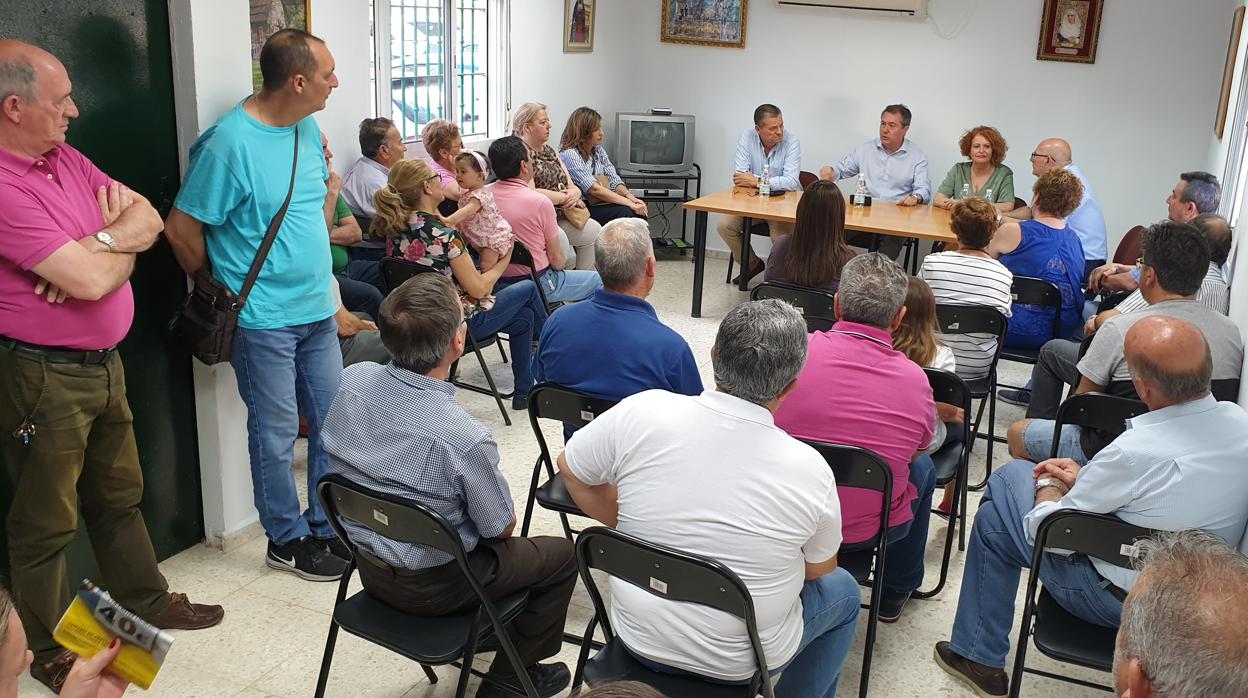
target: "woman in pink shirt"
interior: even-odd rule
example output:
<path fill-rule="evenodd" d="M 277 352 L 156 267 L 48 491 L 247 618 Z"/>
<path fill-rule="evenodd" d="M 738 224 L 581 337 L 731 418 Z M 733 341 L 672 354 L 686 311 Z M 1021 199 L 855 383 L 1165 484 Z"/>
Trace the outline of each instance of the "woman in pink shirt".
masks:
<path fill-rule="evenodd" d="M 463 143 L 458 125 L 444 119 L 438 119 L 429 122 L 421 132 L 422 143 L 429 157 L 433 171 L 440 179 L 444 201 L 439 206 L 439 212 L 445 216 L 452 215 L 457 209 L 463 191 L 457 182 L 454 170 L 454 161 L 463 150 Z"/>

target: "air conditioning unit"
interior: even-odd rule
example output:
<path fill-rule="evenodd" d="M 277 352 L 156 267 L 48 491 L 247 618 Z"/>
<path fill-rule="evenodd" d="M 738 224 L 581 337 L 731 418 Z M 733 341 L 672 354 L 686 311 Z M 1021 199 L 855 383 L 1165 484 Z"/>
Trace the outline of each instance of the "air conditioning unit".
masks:
<path fill-rule="evenodd" d="M 895 13 L 905 17 L 923 20 L 927 18 L 927 0 L 776 0 L 776 4 L 780 6 L 804 6 L 867 11 L 883 13 Z"/>

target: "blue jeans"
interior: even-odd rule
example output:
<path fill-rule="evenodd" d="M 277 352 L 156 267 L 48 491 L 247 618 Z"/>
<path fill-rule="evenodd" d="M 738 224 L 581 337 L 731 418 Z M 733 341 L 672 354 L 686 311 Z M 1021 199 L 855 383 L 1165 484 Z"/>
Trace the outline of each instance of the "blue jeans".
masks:
<path fill-rule="evenodd" d="M 780 698 L 835 697 L 841 667 L 852 643 L 861 601 L 859 586 L 850 573 L 839 568 L 817 579 L 805 582 L 800 593 L 803 610 L 803 634 L 797 653 L 788 663 L 779 667 L 768 667 L 771 676 L 784 672 L 775 687 L 775 694 Z M 655 662 L 629 651 L 641 664 L 654 671 L 679 675 L 689 675 L 687 671 Z"/>
<path fill-rule="evenodd" d="M 1026 427 L 1023 434 L 1024 447 L 1028 455 L 1037 463 L 1050 457 L 1055 424 L 1055 420 L 1034 419 Z M 1082 427 L 1064 424 L 1058 441 L 1057 458 L 1070 458 L 1081 466 L 1086 465 L 1088 459 L 1083 449 L 1081 441 Z"/>
<path fill-rule="evenodd" d="M 910 464 L 909 481 L 915 485 L 919 496 L 910 503 L 914 519 L 889 528 L 888 545 L 881 585 L 886 593 L 908 593 L 918 590 L 922 585 L 925 569 L 924 559 L 930 520 L 931 501 L 935 487 L 936 477 L 934 464 L 929 455 L 922 455 Z M 876 537 L 864 542 L 843 546 L 846 552 L 873 548 L 876 544 Z"/>
<path fill-rule="evenodd" d="M 589 270 L 563 270 L 557 271 L 549 269 L 538 278 L 543 286 L 548 301 L 552 303 L 578 301 L 589 298 L 598 290 L 603 288 L 601 279 L 597 271 Z"/>
<path fill-rule="evenodd" d="M 1009 634 L 1013 626 L 1015 598 L 1022 570 L 1030 567 L 1034 548 L 1027 538 L 1023 518 L 1034 506 L 1033 463 L 1016 459 L 1004 465 L 991 476 L 980 507 L 975 517 L 951 640 L 951 648 L 964 657 L 989 667 L 1004 668 L 1009 648 Z M 1082 619 L 1106 627 L 1118 627 L 1123 604 L 1107 589 L 1109 585 L 1096 571 L 1089 559 L 1082 555 L 1067 556 L 1051 552 L 1044 555 L 1039 576 L 1046 590 L 1065 610 Z"/>
<path fill-rule="evenodd" d="M 283 544 L 310 534 L 319 537 L 333 536 L 333 532 L 314 494 L 315 486 L 328 469 L 328 460 L 322 446 L 320 429 L 338 388 L 343 363 L 333 317 L 321 321 L 284 328 L 261 330 L 238 328 L 231 359 L 240 395 L 248 410 L 247 428 L 254 501 L 262 525 L 271 542 Z M 299 432 L 300 412 L 308 424 L 308 473 L 309 507 L 301 513 L 292 469 L 293 445 Z"/>
<path fill-rule="evenodd" d="M 532 343 L 537 340 L 548 315 L 537 289 L 531 280 L 527 279 L 504 287 L 495 286 L 495 305 L 489 311 L 478 313 L 467 322 L 475 338 L 501 332 L 508 334 L 516 398 L 526 397 L 533 384 L 532 370 L 533 358 Z"/>
<path fill-rule="evenodd" d="M 379 307 L 384 297 L 381 291 L 368 282 L 354 279 L 344 274 L 334 274 L 338 282 L 343 305 L 349 312 L 366 314 L 373 318 L 379 317 Z"/>

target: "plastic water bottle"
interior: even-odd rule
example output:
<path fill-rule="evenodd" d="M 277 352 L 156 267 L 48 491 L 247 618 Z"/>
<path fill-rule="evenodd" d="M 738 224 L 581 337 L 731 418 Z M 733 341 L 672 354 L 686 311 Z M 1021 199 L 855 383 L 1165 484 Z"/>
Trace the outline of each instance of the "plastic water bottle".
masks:
<path fill-rule="evenodd" d="M 770 197 L 769 166 L 766 162 L 764 162 L 762 175 L 758 182 L 758 196 L 763 197 Z"/>
<path fill-rule="evenodd" d="M 864 208 L 866 199 L 868 192 L 865 174 L 859 172 L 856 188 L 851 200 L 854 208 Z"/>
<path fill-rule="evenodd" d="M 985 192 L 985 198 L 988 203 L 995 203 L 995 200 L 993 190 L 989 188 Z"/>
<path fill-rule="evenodd" d="M 970 187 L 969 183 L 964 183 L 962 186 L 960 196 L 957 198 L 962 199 L 966 199 L 970 197 Z"/>

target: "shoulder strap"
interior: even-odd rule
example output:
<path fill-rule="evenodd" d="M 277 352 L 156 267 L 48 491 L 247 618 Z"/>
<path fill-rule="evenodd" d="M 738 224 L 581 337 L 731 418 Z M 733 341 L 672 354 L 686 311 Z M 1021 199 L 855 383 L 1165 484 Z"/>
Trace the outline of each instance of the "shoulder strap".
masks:
<path fill-rule="evenodd" d="M 266 258 L 275 240 L 276 235 L 282 224 L 292 197 L 297 172 L 299 145 L 298 125 L 295 125 L 294 152 L 291 177 L 287 195 L 281 207 L 271 222 L 267 230 L 243 284 L 233 303 L 238 308 L 243 307 L 249 294 L 257 279 Z"/>

